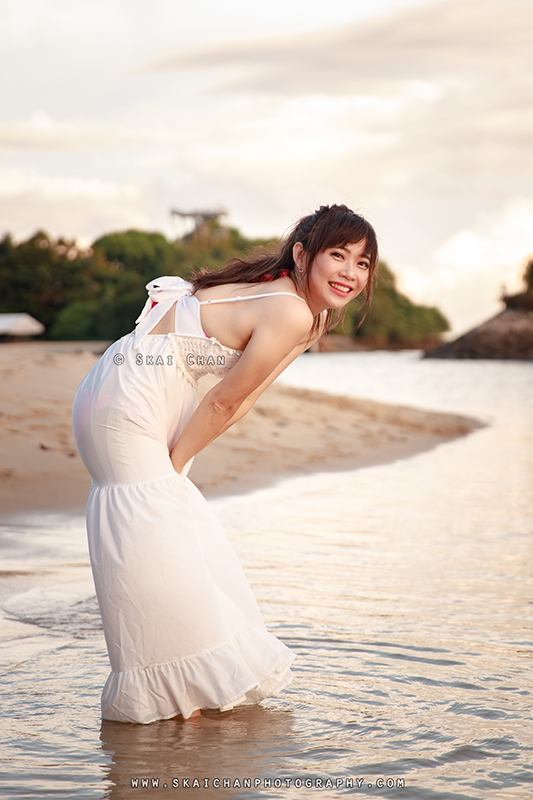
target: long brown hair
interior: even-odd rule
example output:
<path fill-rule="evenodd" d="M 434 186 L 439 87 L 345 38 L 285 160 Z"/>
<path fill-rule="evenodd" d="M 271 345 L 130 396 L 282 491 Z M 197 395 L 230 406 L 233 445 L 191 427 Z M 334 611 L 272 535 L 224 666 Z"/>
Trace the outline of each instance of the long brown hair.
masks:
<path fill-rule="evenodd" d="M 350 243 L 365 241 L 367 255 L 369 259 L 369 275 L 364 290 L 364 301 L 361 308 L 363 312 L 359 325 L 363 322 L 369 310 L 378 261 L 378 246 L 375 231 L 368 221 L 344 205 L 320 206 L 314 214 L 303 217 L 293 227 L 274 252 L 254 251 L 245 259 L 231 258 L 222 269 L 215 271 L 205 269 L 193 272 L 190 279 L 196 290 L 229 283 L 253 283 L 265 280 L 273 280 L 288 274 L 298 287 L 303 281 L 308 288 L 310 269 L 317 255 L 332 247 L 342 247 Z M 328 330 L 336 326 L 342 317 L 343 310 L 328 309 L 323 325 L 319 314 L 315 317 L 310 335 Z M 293 247 L 297 242 L 301 242 L 305 253 L 306 269 L 302 277 L 296 272 L 293 257 Z"/>

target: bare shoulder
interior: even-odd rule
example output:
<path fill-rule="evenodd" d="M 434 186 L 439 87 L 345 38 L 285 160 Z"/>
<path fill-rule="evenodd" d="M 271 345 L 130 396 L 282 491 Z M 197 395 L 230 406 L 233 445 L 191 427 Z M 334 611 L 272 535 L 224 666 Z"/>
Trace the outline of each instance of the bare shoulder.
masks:
<path fill-rule="evenodd" d="M 272 309 L 276 308 L 276 317 L 285 319 L 294 325 L 307 327 L 310 328 L 313 322 L 313 315 L 305 300 L 296 294 L 288 293 L 281 294 L 273 293 L 272 298 L 267 298 L 267 302 L 264 306 L 265 311 L 265 315 L 272 317 Z"/>
<path fill-rule="evenodd" d="M 252 332 L 250 343 L 263 348 L 267 343 L 271 353 L 277 352 L 281 359 L 285 357 L 293 348 L 306 341 L 313 325 L 313 315 L 306 302 L 297 295 L 276 295 L 256 302 L 251 322 Z"/>

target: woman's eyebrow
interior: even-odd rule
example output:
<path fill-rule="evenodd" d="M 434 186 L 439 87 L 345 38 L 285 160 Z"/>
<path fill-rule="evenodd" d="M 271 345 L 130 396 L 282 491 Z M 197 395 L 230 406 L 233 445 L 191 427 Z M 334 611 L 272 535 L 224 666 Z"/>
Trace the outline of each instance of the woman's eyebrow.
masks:
<path fill-rule="evenodd" d="M 348 244 L 344 244 L 346 245 L 334 246 L 329 249 L 338 249 L 343 250 L 349 253 Z M 370 253 L 366 253 L 360 256 L 361 259 L 367 259 L 370 263 L 371 259 L 371 255 Z"/>

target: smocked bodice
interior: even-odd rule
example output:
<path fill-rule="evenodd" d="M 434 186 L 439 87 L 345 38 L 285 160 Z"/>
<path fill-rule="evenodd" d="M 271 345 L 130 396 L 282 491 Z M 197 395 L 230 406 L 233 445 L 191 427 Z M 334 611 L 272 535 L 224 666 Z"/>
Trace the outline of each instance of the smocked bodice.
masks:
<path fill-rule="evenodd" d="M 222 377 L 230 370 L 242 355 L 242 351 L 226 347 L 213 338 L 184 335 L 177 333 L 168 333 L 177 362 L 180 368 L 191 381 L 195 382 L 204 375 L 211 374 Z"/>

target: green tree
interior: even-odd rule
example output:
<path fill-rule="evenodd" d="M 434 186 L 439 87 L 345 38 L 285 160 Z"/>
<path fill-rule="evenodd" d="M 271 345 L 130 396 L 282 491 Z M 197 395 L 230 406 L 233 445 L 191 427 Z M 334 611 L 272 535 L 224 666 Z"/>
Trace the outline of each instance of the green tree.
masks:
<path fill-rule="evenodd" d="M 266 240 L 249 240 L 234 229 L 223 228 L 214 220 L 208 226 L 174 242 L 168 241 L 162 234 L 132 230 L 107 234 L 96 240 L 92 248 L 81 251 L 74 242 L 61 238 L 56 241 L 41 230 L 18 245 L 7 235 L 0 242 L 0 312 L 28 312 L 47 327 L 46 337 L 54 339 L 116 339 L 133 329 L 134 323 L 146 300 L 145 283 L 163 274 L 189 276 L 191 269 L 206 268 L 217 269 L 232 257 L 243 257 L 256 247 L 275 244 Z M 386 264 L 382 263 L 371 310 L 361 327 L 357 328 L 360 314 L 358 301 L 348 304 L 344 332 L 384 346 L 419 343 L 448 329 L 448 322 L 437 309 L 414 304 L 397 290 L 394 276 Z"/>
<path fill-rule="evenodd" d="M 92 257 L 77 248 L 74 242 L 61 238 L 55 241 L 41 230 L 16 246 L 10 236 L 5 236 L 0 243 L 0 311 L 6 313 L 26 312 L 38 319 L 48 328 L 52 323 L 57 313 L 69 302 L 76 298 L 84 297 L 94 292 L 96 288 L 92 274 Z"/>
<path fill-rule="evenodd" d="M 526 293 L 533 293 L 533 259 L 530 259 L 527 264 L 525 270 L 523 278 L 526 285 Z"/>
<path fill-rule="evenodd" d="M 94 241 L 93 248 L 102 250 L 108 261 L 120 269 L 134 272 L 140 275 L 148 282 L 167 273 L 173 259 L 174 247 L 163 234 L 130 229 L 126 231 L 107 234 Z"/>
<path fill-rule="evenodd" d="M 110 269 L 99 289 L 97 296 L 82 300 L 74 300 L 66 305 L 57 315 L 49 332 L 49 338 L 64 340 L 114 340 L 133 330 L 135 320 L 147 300 L 143 277 L 131 272 L 123 272 Z"/>

